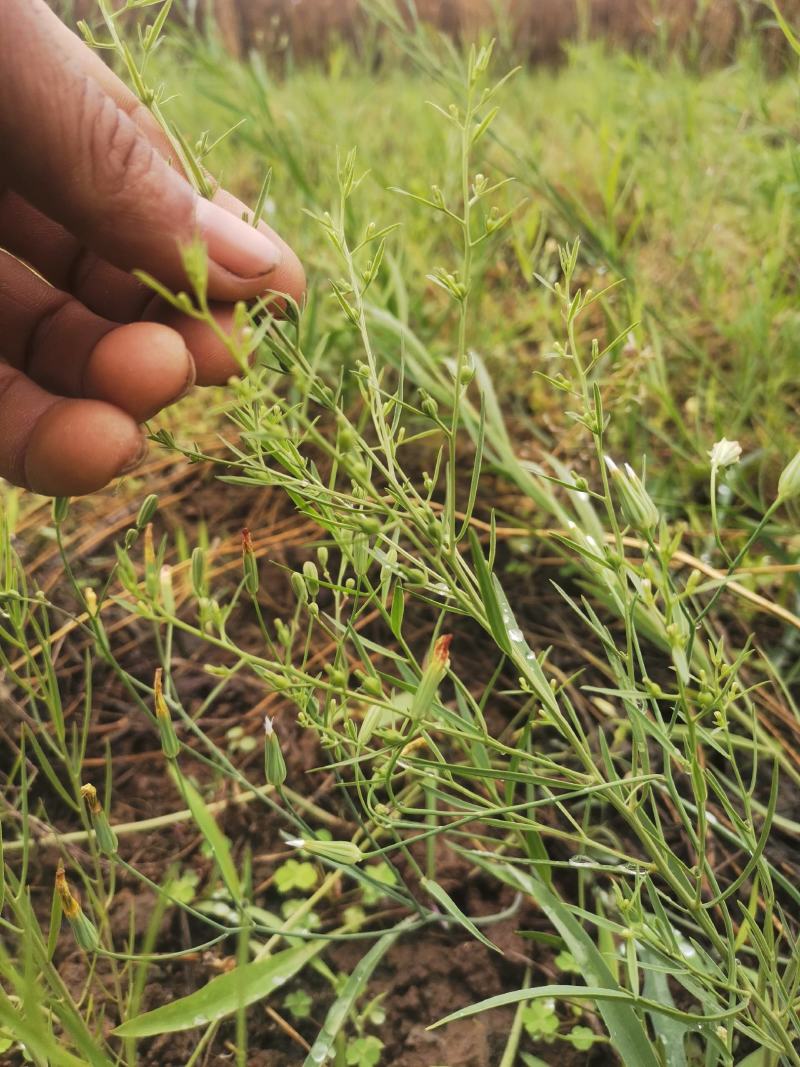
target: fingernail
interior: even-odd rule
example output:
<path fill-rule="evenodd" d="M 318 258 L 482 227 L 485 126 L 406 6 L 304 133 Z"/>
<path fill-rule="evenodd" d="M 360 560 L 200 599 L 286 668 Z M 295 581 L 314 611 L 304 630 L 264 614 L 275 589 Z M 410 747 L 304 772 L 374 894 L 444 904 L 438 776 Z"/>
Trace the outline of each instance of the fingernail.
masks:
<path fill-rule="evenodd" d="M 176 403 L 181 400 L 190 393 L 196 382 L 196 370 L 194 361 L 190 359 L 190 369 L 189 374 L 181 390 L 170 403 Z"/>
<path fill-rule="evenodd" d="M 223 268 L 239 277 L 247 279 L 257 278 L 273 271 L 281 261 L 281 251 L 265 234 L 209 200 L 199 199 L 196 214 L 199 230 L 208 248 L 210 258 Z"/>
<path fill-rule="evenodd" d="M 136 469 L 142 462 L 147 454 L 148 448 L 146 439 L 142 437 L 139 449 L 134 456 L 125 466 L 120 469 L 119 474 L 124 475 L 129 473 Z"/>

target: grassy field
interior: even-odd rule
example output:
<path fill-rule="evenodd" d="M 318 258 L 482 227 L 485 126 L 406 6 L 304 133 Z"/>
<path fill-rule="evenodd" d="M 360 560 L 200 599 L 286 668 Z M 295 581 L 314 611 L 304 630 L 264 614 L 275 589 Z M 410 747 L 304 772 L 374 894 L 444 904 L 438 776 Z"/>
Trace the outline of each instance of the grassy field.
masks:
<path fill-rule="evenodd" d="M 767 74 L 757 29 L 740 40 L 734 63 L 712 69 L 657 45 L 636 58 L 591 42 L 572 47 L 563 68 L 509 72 L 503 44 L 469 54 L 397 23 L 372 57 L 339 45 L 318 65 L 273 78 L 260 60 L 235 61 L 217 45 L 172 35 L 144 72 L 176 94 L 168 112 L 191 143 L 242 122 L 203 162 L 296 245 L 310 278 L 306 306 L 280 323 L 257 307 L 230 348 L 250 370 L 226 389 L 197 393 L 153 422 L 150 460 L 133 476 L 94 499 L 49 502 L 0 486 L 0 684 L 3 758 L 0 1064 L 472 1067 L 625 1064 L 632 1067 L 800 1065 L 798 593 L 798 209 L 800 178 L 797 65 Z M 199 261 L 192 314 L 205 319 Z"/>

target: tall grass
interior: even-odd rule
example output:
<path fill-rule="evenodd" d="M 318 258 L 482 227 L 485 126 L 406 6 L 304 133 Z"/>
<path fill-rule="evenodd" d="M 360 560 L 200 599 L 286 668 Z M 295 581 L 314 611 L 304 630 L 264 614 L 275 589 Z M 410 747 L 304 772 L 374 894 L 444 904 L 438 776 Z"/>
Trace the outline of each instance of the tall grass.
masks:
<path fill-rule="evenodd" d="M 329 184 L 309 171 L 290 118 L 276 114 L 272 83 L 258 60 L 237 68 L 205 45 L 195 55 L 199 76 L 220 111 L 244 104 L 252 119 L 244 144 L 291 175 L 308 213 L 329 282 L 314 284 L 306 308 L 275 319 L 270 299 L 245 310 L 227 343 L 245 374 L 230 386 L 222 483 L 283 494 L 315 531 L 301 564 L 283 579 L 291 591 L 291 612 L 273 621 L 264 610 L 266 584 L 281 580 L 260 562 L 257 531 L 242 538 L 241 576 L 232 588 L 218 582 L 209 545 L 183 542 L 178 567 L 168 537 L 153 539 L 158 500 L 150 495 L 116 547 L 116 565 L 96 589 L 69 559 L 70 502 L 54 502 L 51 527 L 75 601 L 71 611 L 35 589 L 18 558 L 7 508 L 2 543 L 2 660 L 22 724 L 8 773 L 0 1027 L 35 1063 L 137 1063 L 150 1036 L 196 1030 L 195 1064 L 224 1043 L 239 1064 L 248 1062 L 248 1007 L 324 968 L 330 942 L 363 941 L 361 962 L 332 988 L 326 1019 L 310 1039 L 305 1064 L 367 1062 L 365 993 L 374 970 L 399 938 L 421 937 L 433 922 L 492 948 L 492 916 L 471 916 L 441 878 L 442 855 L 453 855 L 546 920 L 525 934 L 563 953 L 583 981 L 521 982 L 488 1001 L 460 1006 L 442 1023 L 501 1006 L 542 1003 L 549 1029 L 519 1008 L 501 1062 L 534 1062 L 526 1042 L 537 1035 L 584 1050 L 596 1045 L 632 1065 L 798 1064 L 797 888 L 781 862 L 776 834 L 796 835 L 797 762 L 764 715 L 766 696 L 796 725 L 791 665 L 784 676 L 764 645 L 726 624 L 737 611 L 761 609 L 780 632 L 772 647 L 793 648 L 795 579 L 779 568 L 786 603 L 752 587 L 756 553 L 786 554 L 800 482 L 783 398 L 762 370 L 743 384 L 688 326 L 721 291 L 714 271 L 732 263 L 715 241 L 692 254 L 696 208 L 677 213 L 671 239 L 688 242 L 684 262 L 696 274 L 692 308 L 680 307 L 635 235 L 654 220 L 643 197 L 670 204 L 650 164 L 664 157 L 641 112 L 632 128 L 609 107 L 633 69 L 666 114 L 684 113 L 686 143 L 668 151 L 692 195 L 717 209 L 716 186 L 703 184 L 692 117 L 720 106 L 676 68 L 670 96 L 658 74 L 627 63 L 607 70 L 606 99 L 560 105 L 587 125 L 613 159 L 585 200 L 547 174 L 547 157 L 565 151 L 540 116 L 532 144 L 511 76 L 494 73 L 490 46 L 461 53 L 378 3 L 369 6 L 422 73 L 436 120 L 419 128 L 426 166 L 396 156 L 371 187 L 355 151 L 338 151 Z M 179 868 L 155 880 L 127 846 L 138 825 L 111 826 L 116 770 L 110 749 L 97 797 L 84 770 L 98 672 L 123 691 L 130 715 L 148 723 L 190 821 L 216 867 L 213 891 L 187 894 Z M 318 743 L 342 798 L 335 817 L 286 782 L 283 720 L 266 723 L 263 773 L 246 773 L 204 723 L 242 674 L 277 696 Z M 273 913 L 253 883 L 250 853 L 233 851 L 203 793 L 203 780 L 228 784 L 241 802 L 269 809 L 300 860 L 326 873 L 290 916 Z M 562 563 L 559 610 L 582 637 L 569 675 L 537 641 L 502 543 L 544 544 Z M 162 915 L 183 912 L 197 952 L 225 943 L 237 964 L 189 995 L 144 1011 L 149 968 L 174 954 L 158 947 Z M 777 207 L 757 199 L 748 233 L 755 248 L 769 248 L 757 313 L 790 312 L 791 294 L 778 278 L 789 248 L 769 231 Z M 53 635 L 66 620 L 89 638 L 82 713 L 65 714 Z M 65 838 L 48 922 L 28 878 L 51 822 Z M 148 628 L 156 654 L 150 678 L 128 670 L 114 630 L 120 611 Z M 120 881 L 147 889 L 156 905 L 143 931 L 113 929 L 108 910 Z M 536 372 L 527 389 L 569 446 L 540 430 L 519 448 L 521 371 Z M 202 249 L 185 253 L 194 292 L 161 296 L 216 329 L 205 298 Z M 199 701 L 181 694 L 180 650 L 188 641 L 203 649 L 212 686 Z M 522 365 L 504 365 L 498 330 L 510 304 L 516 329 L 542 342 Z M 63 917 L 86 958 L 82 989 L 65 983 L 56 949 Z M 193 462 L 221 460 L 174 420 L 153 438 Z M 365 906 L 315 930 L 310 914 L 345 886 L 359 890 Z M 752 477 L 754 443 L 768 426 L 778 442 L 762 486 Z M 730 93 L 768 93 L 755 60 Z M 644 417 L 638 412 L 628 359 L 642 376 Z M 717 391 L 749 405 L 728 418 Z M 173 818 L 157 812 L 146 826 L 168 835 Z M 243 616 L 259 628 L 258 646 L 237 631 Z M 32 796 L 43 781 L 57 818 Z M 726 148 L 747 167 L 746 140 Z M 600 71 L 605 60 L 589 48 L 580 57 Z M 375 913 L 374 901 L 389 898 L 392 920 Z M 786 338 L 759 324 L 777 353 Z M 678 381 L 668 355 L 685 349 Z M 791 368 L 770 360 L 784 389 Z M 761 113 L 785 106 L 779 89 Z M 403 243 L 403 221 L 422 247 Z"/>

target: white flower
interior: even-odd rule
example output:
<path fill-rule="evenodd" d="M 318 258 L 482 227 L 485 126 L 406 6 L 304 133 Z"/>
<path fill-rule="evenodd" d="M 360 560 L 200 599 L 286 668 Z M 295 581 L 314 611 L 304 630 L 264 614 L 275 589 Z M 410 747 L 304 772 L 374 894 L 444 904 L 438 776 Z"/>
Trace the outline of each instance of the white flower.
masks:
<path fill-rule="evenodd" d="M 738 441 L 730 441 L 723 437 L 720 441 L 716 442 L 708 453 L 713 471 L 714 470 L 727 467 L 739 462 L 742 452 L 742 448 Z"/>

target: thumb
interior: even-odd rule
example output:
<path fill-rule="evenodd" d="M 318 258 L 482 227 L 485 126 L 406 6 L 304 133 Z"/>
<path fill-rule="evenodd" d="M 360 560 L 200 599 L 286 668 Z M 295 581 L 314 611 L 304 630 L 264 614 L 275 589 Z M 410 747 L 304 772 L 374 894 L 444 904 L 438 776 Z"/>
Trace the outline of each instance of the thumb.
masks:
<path fill-rule="evenodd" d="M 173 289 L 186 285 L 180 250 L 198 236 L 206 243 L 209 255 L 209 293 L 220 300 L 246 299 L 266 289 L 283 252 L 269 237 L 214 203 L 202 199 L 156 149 L 147 136 L 92 76 L 61 48 L 58 21 L 41 0 L 1 0 L 0 5 L 0 70 L 4 87 L 0 96 L 0 135 L 3 145 L 0 179 L 64 227 L 96 253 L 122 269 L 144 269 Z"/>

